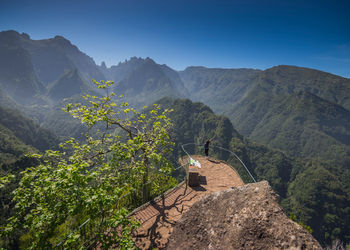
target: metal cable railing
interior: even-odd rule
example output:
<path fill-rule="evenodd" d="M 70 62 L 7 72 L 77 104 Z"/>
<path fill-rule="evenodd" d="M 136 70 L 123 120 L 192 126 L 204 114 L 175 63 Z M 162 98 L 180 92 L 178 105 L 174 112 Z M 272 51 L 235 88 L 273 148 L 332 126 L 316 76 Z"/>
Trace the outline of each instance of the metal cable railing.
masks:
<path fill-rule="evenodd" d="M 219 149 L 229 153 L 235 157 L 240 163 L 244 168 L 250 177 L 253 181 L 254 182 L 256 182 L 255 178 L 253 176 L 247 167 L 244 163 L 237 155 L 237 154 L 230 150 L 219 146 L 213 146 L 215 145 L 211 146 L 210 147 L 210 148 Z M 189 152 L 185 149 L 185 146 L 189 146 L 190 145 L 198 147 L 202 147 L 204 146 L 194 143 L 188 143 L 181 145 L 181 147 L 182 149 L 189 158 L 190 156 Z M 200 152 L 200 150 L 194 150 L 193 154 L 195 154 L 195 152 Z"/>

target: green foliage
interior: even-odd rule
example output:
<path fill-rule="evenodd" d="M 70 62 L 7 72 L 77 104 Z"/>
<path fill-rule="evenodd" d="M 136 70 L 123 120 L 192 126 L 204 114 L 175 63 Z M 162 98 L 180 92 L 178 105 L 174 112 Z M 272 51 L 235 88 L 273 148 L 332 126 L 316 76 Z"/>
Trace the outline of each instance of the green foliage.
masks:
<path fill-rule="evenodd" d="M 37 150 L 27 145 L 22 141 L 14 135 L 12 131 L 0 125 L 0 166 L 4 165 L 5 164 L 10 164 L 16 161 L 20 156 L 25 154 L 27 152 L 34 152 Z"/>
<path fill-rule="evenodd" d="M 172 137 L 175 142 L 175 159 L 178 159 L 179 154 L 182 154 L 181 144 L 191 143 L 195 143 L 200 145 L 204 145 L 205 141 L 210 138 L 214 138 L 214 142 L 218 145 L 228 147 L 232 137 L 236 137 L 240 138 L 241 136 L 236 132 L 227 118 L 223 116 L 217 116 L 208 107 L 201 103 L 194 103 L 189 100 L 174 99 L 168 98 L 164 98 L 156 102 L 161 104 L 164 107 L 170 108 L 174 110 L 170 115 L 170 117 L 174 124 L 174 128 L 172 132 Z M 202 153 L 202 147 L 199 149 L 195 149 L 191 144 L 187 149 L 194 153 Z"/>
<path fill-rule="evenodd" d="M 245 163 L 250 170 L 255 174 L 257 181 L 264 180 L 268 180 L 270 184 L 277 193 L 283 197 L 285 197 L 287 192 L 288 184 L 294 170 L 299 169 L 301 163 L 292 158 L 287 156 L 282 152 L 277 150 L 271 149 L 267 147 L 247 140 L 239 141 L 236 139 L 231 142 L 231 148 Z M 243 173 L 243 176 L 246 176 L 245 171 L 241 171 L 238 173 Z M 244 180 L 248 180 L 251 181 L 251 179 L 246 177 Z"/>
<path fill-rule="evenodd" d="M 24 151 L 30 151 L 28 147 L 32 147 L 41 150 L 52 148 L 58 144 L 58 139 L 55 134 L 48 130 L 42 128 L 37 124 L 33 121 L 23 116 L 19 111 L 12 109 L 0 107 L 0 135 L 1 133 L 0 140 L 3 142 L 0 142 L 0 154 L 5 153 L 11 151 L 11 148 L 22 147 L 26 147 L 20 151 L 21 153 L 18 152 L 18 150 L 14 149 L 12 154 L 18 157 L 18 156 L 22 155 Z M 11 146 L 7 144 L 4 145 L 3 141 L 13 143 L 16 145 Z"/>
<path fill-rule="evenodd" d="M 307 225 L 306 225 L 302 222 L 298 221 L 296 216 L 294 214 L 290 213 L 289 218 L 294 221 L 296 222 L 304 228 L 311 234 L 313 233 L 313 231 L 311 227 Z"/>
<path fill-rule="evenodd" d="M 329 244 L 335 239 L 339 239 L 345 242 L 349 242 L 350 228 L 348 223 L 350 212 L 349 184 L 349 170 L 345 170 L 333 165 L 323 164 L 317 161 L 313 161 L 306 165 L 304 170 L 299 173 L 293 181 L 289 184 L 287 198 L 282 203 L 286 209 L 296 215 L 304 223 L 314 229 L 314 236 L 322 242 Z"/>
<path fill-rule="evenodd" d="M 27 233 L 22 239 L 27 241 L 26 248 L 34 249 L 43 249 L 50 248 L 61 240 L 62 236 L 56 235 L 58 228 L 62 225 L 67 225 L 67 220 L 80 223 L 89 218 L 91 225 L 96 225 L 96 232 L 101 234 L 100 243 L 110 247 L 111 242 L 118 243 L 120 247 L 133 247 L 129 232 L 135 228 L 136 224 L 125 217 L 127 213 L 123 207 L 133 208 L 140 203 L 119 200 L 133 190 L 142 190 L 141 200 L 146 201 L 151 195 L 156 195 L 167 187 L 166 183 L 174 186 L 174 180 L 168 176 L 173 168 L 170 162 L 166 157 L 170 153 L 171 143 L 168 132 L 172 125 L 167 115 L 171 110 L 161 111 L 159 105 L 155 105 L 148 113 L 140 113 L 129 107 L 126 102 L 117 103 L 113 101 L 114 92 L 104 97 L 100 97 L 88 95 L 84 96 L 88 105 L 82 104 L 68 104 L 65 110 L 91 129 L 96 126 L 105 128 L 93 134 L 86 133 L 85 142 L 79 142 L 73 138 L 60 145 L 62 150 L 58 151 L 47 150 L 44 154 L 31 155 L 40 161 L 40 165 L 25 169 L 22 173 L 18 188 L 13 193 L 13 200 L 16 204 L 14 214 L 2 231 L 2 235 L 9 235 L 19 228 L 25 227 Z M 64 243 L 66 247 L 77 246 L 82 239 L 76 232 Z M 113 82 L 93 82 L 101 89 L 108 88 Z M 104 235 L 105 229 L 114 227 L 116 231 Z M 74 228 L 75 224 L 67 227 L 68 233 L 70 227 Z M 130 119 L 131 114 L 137 119 Z M 136 192 L 136 198 L 141 195 Z"/>
<path fill-rule="evenodd" d="M 112 230 L 109 230 L 108 233 L 102 233 L 100 237 L 102 239 L 101 242 L 102 243 L 101 247 L 105 249 L 110 249 L 111 247 L 122 246 L 122 249 L 131 249 L 135 248 L 134 243 L 132 239 L 132 231 L 136 229 L 140 224 L 136 220 L 127 218 L 128 212 L 125 208 L 120 210 L 114 211 L 114 213 L 108 220 L 107 224 L 111 226 Z"/>

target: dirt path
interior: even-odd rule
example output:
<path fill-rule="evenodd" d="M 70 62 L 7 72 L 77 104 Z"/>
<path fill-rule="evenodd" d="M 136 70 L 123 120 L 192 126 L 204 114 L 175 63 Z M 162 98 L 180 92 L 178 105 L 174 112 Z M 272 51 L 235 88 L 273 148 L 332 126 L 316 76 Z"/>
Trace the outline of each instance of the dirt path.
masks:
<path fill-rule="evenodd" d="M 229 166 L 221 162 L 214 160 L 208 160 L 201 156 L 192 156 L 192 158 L 200 161 L 202 167 L 199 171 L 200 177 L 200 186 L 192 188 L 185 184 L 175 189 L 159 200 L 135 212 L 133 216 L 140 221 L 142 225 L 135 233 L 134 238 L 137 246 L 141 249 L 163 248 L 166 246 L 169 236 L 176 221 L 180 219 L 183 213 L 187 211 L 189 207 L 205 195 L 213 192 L 226 190 L 232 187 L 236 187 L 244 184 L 236 172 Z"/>

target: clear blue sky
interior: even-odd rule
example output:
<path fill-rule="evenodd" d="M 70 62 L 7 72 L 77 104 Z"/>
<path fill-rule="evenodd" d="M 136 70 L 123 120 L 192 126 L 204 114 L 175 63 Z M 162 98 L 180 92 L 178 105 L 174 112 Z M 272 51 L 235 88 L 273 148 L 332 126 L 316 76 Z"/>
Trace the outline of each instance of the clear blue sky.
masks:
<path fill-rule="evenodd" d="M 29 34 L 32 39 L 44 39 L 59 35 L 64 36 L 99 63 L 104 60 L 109 66 L 134 56 L 153 58 L 157 63 L 166 64 L 173 68 L 180 70 L 192 65 L 201 65 L 209 67 L 238 68 L 243 67 L 265 69 L 279 64 L 295 65 L 319 69 L 350 78 L 350 1 L 324 0 L 250 0 L 214 1 L 200 0 L 196 1 L 168 0 L 127 0 L 123 1 L 115 0 L 59 0 L 55 1 L 47 0 L 40 1 L 32 0 L 0 0 L 0 31 L 12 29 Z"/>

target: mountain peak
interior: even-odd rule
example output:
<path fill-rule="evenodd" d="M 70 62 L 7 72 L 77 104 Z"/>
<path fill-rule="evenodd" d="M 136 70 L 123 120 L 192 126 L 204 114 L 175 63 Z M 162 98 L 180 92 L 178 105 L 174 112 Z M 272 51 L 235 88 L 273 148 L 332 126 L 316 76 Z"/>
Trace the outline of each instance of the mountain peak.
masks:
<path fill-rule="evenodd" d="M 102 61 L 100 66 L 103 70 L 107 69 L 107 67 L 104 61 Z"/>
<path fill-rule="evenodd" d="M 145 60 L 145 62 L 148 62 L 155 63 L 155 61 L 149 57 L 146 57 Z"/>
<path fill-rule="evenodd" d="M 30 36 L 26 33 L 22 33 L 21 36 L 23 38 L 27 40 L 30 40 Z"/>
<path fill-rule="evenodd" d="M 54 38 L 54 39 L 58 40 L 62 40 L 67 41 L 69 40 L 64 37 L 60 35 L 56 35 Z"/>
<path fill-rule="evenodd" d="M 15 36 L 19 36 L 19 33 L 17 31 L 13 30 L 5 30 L 7 31 L 2 31 L 1 30 L 0 35 Z"/>
<path fill-rule="evenodd" d="M 12 46 L 14 45 L 18 45 L 20 42 L 21 35 L 16 31 L 14 30 L 6 30 L 8 31 L 4 31 L 0 32 L 0 45 L 8 45 Z"/>
<path fill-rule="evenodd" d="M 56 35 L 52 40 L 61 45 L 66 46 L 73 46 L 71 42 L 69 40 L 62 36 L 58 35 Z"/>
<path fill-rule="evenodd" d="M 271 73 L 271 72 L 276 73 L 282 73 L 283 75 L 292 74 L 290 75 L 297 74 L 302 75 L 306 77 L 313 77 L 316 75 L 321 75 L 324 77 L 333 77 L 342 78 L 346 79 L 346 78 L 323 71 L 316 69 L 311 68 L 303 67 L 292 65 L 278 65 L 273 67 L 272 67 L 265 70 L 264 72 Z"/>

